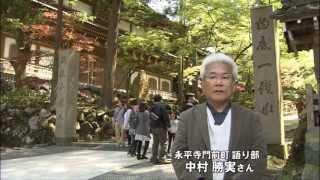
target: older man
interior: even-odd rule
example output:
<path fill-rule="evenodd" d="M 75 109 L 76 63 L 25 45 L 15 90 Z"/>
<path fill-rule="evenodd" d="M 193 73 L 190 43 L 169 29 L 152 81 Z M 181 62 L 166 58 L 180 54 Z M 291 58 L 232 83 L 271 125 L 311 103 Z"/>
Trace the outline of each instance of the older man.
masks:
<path fill-rule="evenodd" d="M 115 106 L 113 115 L 112 120 L 114 126 L 116 139 L 117 142 L 119 147 L 122 146 L 124 147 L 125 145 L 123 138 L 123 130 L 124 118 L 125 108 L 123 104 L 124 103 L 119 100 L 115 101 Z"/>
<path fill-rule="evenodd" d="M 208 56 L 204 59 L 200 71 L 201 83 L 203 94 L 208 98 L 206 102 L 195 106 L 181 114 L 181 118 L 172 151 L 174 169 L 179 180 L 195 180 L 199 179 L 206 180 L 260 180 L 266 166 L 266 146 L 262 132 L 261 119 L 261 115 L 230 101 L 236 86 L 237 78 L 237 67 L 232 58 L 221 53 L 216 53 Z"/>

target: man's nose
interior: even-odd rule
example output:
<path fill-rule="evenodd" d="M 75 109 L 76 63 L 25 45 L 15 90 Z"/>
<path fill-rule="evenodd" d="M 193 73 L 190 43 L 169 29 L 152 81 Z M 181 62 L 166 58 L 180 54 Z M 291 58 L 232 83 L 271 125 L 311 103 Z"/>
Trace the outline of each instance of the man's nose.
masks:
<path fill-rule="evenodd" d="M 223 81 L 222 78 L 217 78 L 216 81 L 215 85 L 216 84 L 217 85 L 221 85 L 219 86 L 223 85 Z"/>

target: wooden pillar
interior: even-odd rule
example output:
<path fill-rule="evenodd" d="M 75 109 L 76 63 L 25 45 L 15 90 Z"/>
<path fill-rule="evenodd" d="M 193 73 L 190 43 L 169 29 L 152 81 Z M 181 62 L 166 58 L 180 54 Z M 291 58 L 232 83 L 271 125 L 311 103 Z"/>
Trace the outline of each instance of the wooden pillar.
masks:
<path fill-rule="evenodd" d="M 320 139 L 319 137 L 320 129 L 319 125 L 316 124 L 316 120 L 319 120 L 319 99 L 317 100 L 318 95 L 314 93 L 314 92 L 311 85 L 307 85 L 306 88 L 306 102 L 307 124 L 307 131 L 305 135 L 305 142 L 304 149 L 305 159 L 305 163 L 302 175 L 302 180 L 318 180 L 320 172 L 320 150 L 319 145 Z"/>
<path fill-rule="evenodd" d="M 184 84 L 183 79 L 184 61 L 183 56 L 181 56 L 180 63 L 179 73 L 179 77 L 178 81 L 179 80 L 178 84 L 179 84 L 178 94 L 179 104 L 182 106 L 184 103 Z"/>
<path fill-rule="evenodd" d="M 319 37 L 320 39 L 319 30 L 319 26 L 317 30 L 315 26 L 315 31 L 313 39 L 313 50 L 314 60 L 315 74 L 317 82 L 318 91 L 318 95 L 320 95 L 320 47 L 319 47 L 320 45 L 319 40 L 320 42 Z"/>

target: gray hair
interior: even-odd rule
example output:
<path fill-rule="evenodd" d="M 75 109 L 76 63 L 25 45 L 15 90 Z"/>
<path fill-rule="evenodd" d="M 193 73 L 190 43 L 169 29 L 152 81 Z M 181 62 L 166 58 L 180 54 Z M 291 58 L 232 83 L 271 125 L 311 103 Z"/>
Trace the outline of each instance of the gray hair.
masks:
<path fill-rule="evenodd" d="M 238 68 L 236 64 L 232 58 L 222 53 L 213 53 L 204 58 L 204 59 L 201 65 L 200 70 L 200 78 L 203 79 L 204 79 L 205 74 L 207 70 L 207 66 L 213 63 L 223 63 L 231 66 L 232 68 L 232 75 L 234 80 L 237 81 L 238 79 Z"/>

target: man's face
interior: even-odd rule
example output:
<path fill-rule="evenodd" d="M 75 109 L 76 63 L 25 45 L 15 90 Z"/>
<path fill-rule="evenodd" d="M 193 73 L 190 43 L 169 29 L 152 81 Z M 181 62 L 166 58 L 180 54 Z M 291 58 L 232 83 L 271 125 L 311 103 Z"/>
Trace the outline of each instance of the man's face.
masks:
<path fill-rule="evenodd" d="M 236 84 L 232 75 L 232 67 L 229 65 L 224 63 L 216 62 L 218 63 L 213 63 L 208 65 L 201 83 L 202 90 L 207 99 L 213 103 L 225 103 L 229 101 L 232 95 L 235 90 L 235 86 Z"/>

